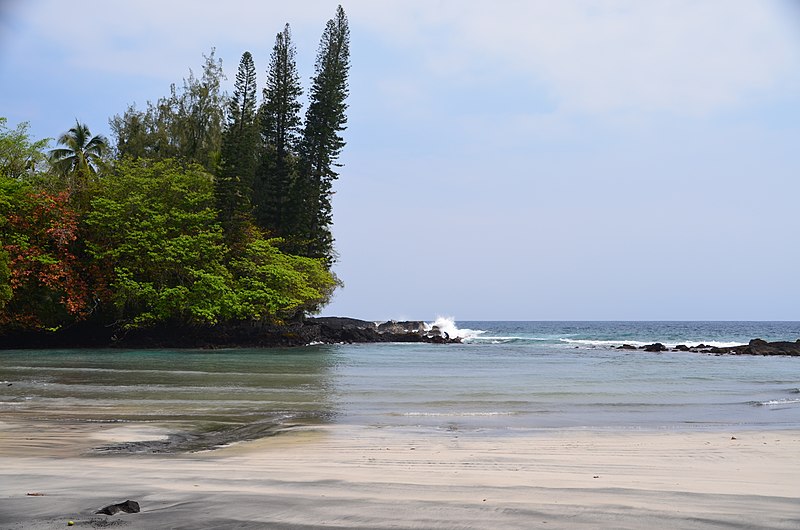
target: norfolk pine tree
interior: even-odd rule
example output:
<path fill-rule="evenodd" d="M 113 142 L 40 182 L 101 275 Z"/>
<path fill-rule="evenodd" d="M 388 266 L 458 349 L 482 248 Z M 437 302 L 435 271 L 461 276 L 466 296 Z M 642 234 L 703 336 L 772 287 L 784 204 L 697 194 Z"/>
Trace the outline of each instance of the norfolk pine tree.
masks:
<path fill-rule="evenodd" d="M 292 249 L 302 255 L 324 259 L 329 267 L 335 260 L 331 230 L 332 218 L 331 198 L 333 181 L 339 176 L 334 168 L 338 167 L 337 160 L 345 143 L 340 134 L 345 128 L 348 90 L 349 56 L 349 28 L 344 10 L 339 5 L 335 17 L 328 22 L 322 36 L 315 66 L 315 75 L 312 82 L 301 147 L 302 164 L 300 177 L 297 181 L 293 195 L 298 199 L 299 219 L 297 232 L 306 243 L 303 248 Z"/>
<path fill-rule="evenodd" d="M 301 122 L 300 114 L 301 104 L 297 99 L 303 94 L 296 67 L 294 46 L 291 39 L 290 25 L 286 24 L 283 31 L 277 34 L 269 65 L 266 85 L 263 91 L 264 101 L 259 111 L 261 122 L 261 131 L 264 148 L 261 167 L 261 173 L 256 189 L 256 216 L 259 224 L 275 235 L 289 237 L 294 231 L 294 213 L 290 199 L 290 194 L 295 177 L 297 152 Z"/>
<path fill-rule="evenodd" d="M 256 72 L 252 56 L 247 50 L 242 56 L 236 76 L 233 95 L 228 106 L 228 118 L 222 139 L 222 165 L 215 189 L 216 203 L 227 239 L 231 244 L 240 237 L 242 229 L 250 216 L 252 188 L 258 161 L 258 147 L 259 139 L 258 120 L 256 112 Z"/>

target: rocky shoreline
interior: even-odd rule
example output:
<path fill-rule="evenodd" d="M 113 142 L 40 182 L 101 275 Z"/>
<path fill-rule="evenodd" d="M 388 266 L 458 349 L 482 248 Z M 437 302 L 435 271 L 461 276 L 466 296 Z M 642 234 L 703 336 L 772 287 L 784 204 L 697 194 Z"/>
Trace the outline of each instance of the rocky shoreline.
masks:
<path fill-rule="evenodd" d="M 89 323 L 83 323 L 52 332 L 14 332 L 0 333 L 0 349 L 105 348 L 212 348 L 253 347 L 293 347 L 317 344 L 404 342 L 414 342 L 439 344 L 460 343 L 460 338 L 450 336 L 435 326 L 428 328 L 423 321 L 390 321 L 381 323 L 341 317 L 316 317 L 279 326 L 248 322 L 200 327 L 183 326 L 175 324 L 164 324 L 141 329 L 129 330 Z"/>
<path fill-rule="evenodd" d="M 640 350 L 658 353 L 669 351 L 676 352 L 688 352 L 718 355 L 745 355 L 768 356 L 800 356 L 800 339 L 794 342 L 784 341 L 768 342 L 758 338 L 750 340 L 749 344 L 725 347 L 718 347 L 701 344 L 690 346 L 682 344 L 669 348 L 661 343 L 655 343 L 637 348 L 636 346 L 625 344 L 616 348 L 623 350 Z"/>
<path fill-rule="evenodd" d="M 389 321 L 380 323 L 344 317 L 312 317 L 278 326 L 251 322 L 224 324 L 213 326 L 189 326 L 174 324 L 165 324 L 141 329 L 125 330 L 118 327 L 89 323 L 82 323 L 56 331 L 16 332 L 0 332 L 0 350 L 21 349 L 88 348 L 206 348 L 210 349 L 248 347 L 266 348 L 277 347 L 293 347 L 323 344 L 410 342 L 440 344 L 462 343 L 461 337 L 451 337 L 444 331 L 435 326 L 428 326 L 422 321 Z M 635 350 L 654 353 L 671 352 L 688 352 L 717 355 L 800 356 L 800 340 L 768 342 L 761 339 L 751 339 L 748 344 L 724 347 L 701 344 L 693 345 L 681 344 L 671 347 L 656 343 L 640 346 L 624 344 L 615 349 L 621 350 Z"/>

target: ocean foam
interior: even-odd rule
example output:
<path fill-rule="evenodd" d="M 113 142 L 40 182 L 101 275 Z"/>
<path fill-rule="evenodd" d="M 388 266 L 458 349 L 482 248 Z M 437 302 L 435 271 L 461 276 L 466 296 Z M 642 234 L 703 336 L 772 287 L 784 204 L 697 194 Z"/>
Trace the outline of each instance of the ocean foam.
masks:
<path fill-rule="evenodd" d="M 529 338 L 525 337 L 511 336 L 477 336 L 469 339 L 468 342 L 474 342 L 482 344 L 503 344 L 518 343 L 539 342 L 549 340 L 547 339 Z"/>
<path fill-rule="evenodd" d="M 779 406 L 783 405 L 796 404 L 800 403 L 800 399 L 794 398 L 790 399 L 782 399 L 772 400 L 761 402 L 757 402 L 756 405 L 761 406 Z"/>
<path fill-rule="evenodd" d="M 430 331 L 433 327 L 437 327 L 441 332 L 446 333 L 451 338 L 459 338 L 465 341 L 476 338 L 485 333 L 483 330 L 461 329 L 458 328 L 453 317 L 437 316 L 436 320 L 431 323 L 425 323 L 425 330 Z"/>

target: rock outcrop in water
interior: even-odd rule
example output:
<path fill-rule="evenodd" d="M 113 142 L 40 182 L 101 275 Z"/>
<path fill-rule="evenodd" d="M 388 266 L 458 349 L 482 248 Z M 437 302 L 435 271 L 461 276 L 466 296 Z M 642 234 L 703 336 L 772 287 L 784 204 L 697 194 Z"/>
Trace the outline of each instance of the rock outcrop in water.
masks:
<path fill-rule="evenodd" d="M 305 319 L 303 327 L 311 332 L 315 338 L 307 343 L 314 342 L 331 343 L 410 342 L 447 343 L 460 343 L 461 339 L 457 337 L 451 337 L 445 332 L 434 326 L 430 329 L 426 329 L 425 323 L 421 321 L 390 321 L 382 323 L 377 323 L 349 318 L 333 317 L 320 317 Z"/>
<path fill-rule="evenodd" d="M 710 348 L 709 353 L 722 354 L 770 356 L 778 355 L 789 356 L 800 356 L 800 339 L 794 342 L 785 341 L 769 342 L 759 339 L 753 339 L 746 345 L 722 348 Z"/>
<path fill-rule="evenodd" d="M 398 342 L 461 343 L 461 338 L 451 336 L 436 327 L 427 330 L 423 321 L 392 321 L 380 323 L 341 317 L 318 317 L 290 323 L 280 326 L 246 322 L 213 326 L 195 327 L 163 324 L 142 329 L 128 330 L 112 329 L 96 324 L 83 323 L 54 332 L 25 332 L 0 335 L 0 349 L 92 348 L 113 347 L 174 348 L 273 347 L 287 347 L 314 344 Z"/>
<path fill-rule="evenodd" d="M 671 351 L 702 353 L 718 355 L 746 355 L 769 356 L 800 356 L 800 339 L 794 342 L 786 341 L 767 342 L 761 339 L 752 339 L 748 344 L 742 345 L 723 347 L 719 347 L 702 344 L 696 346 L 678 345 Z M 670 351 L 663 344 L 659 343 L 643 346 L 640 348 L 647 352 L 657 352 Z M 617 349 L 630 349 L 630 345 L 623 345 Z"/>

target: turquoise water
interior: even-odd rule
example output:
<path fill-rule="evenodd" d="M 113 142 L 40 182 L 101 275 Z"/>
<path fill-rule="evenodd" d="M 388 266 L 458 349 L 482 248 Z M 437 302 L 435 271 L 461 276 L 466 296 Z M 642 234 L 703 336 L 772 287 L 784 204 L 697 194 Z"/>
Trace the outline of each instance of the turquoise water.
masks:
<path fill-rule="evenodd" d="M 260 422 L 325 423 L 412 427 L 480 432 L 520 433 L 540 429 L 590 428 L 635 429 L 800 428 L 800 358 L 778 357 L 720 356 L 675 352 L 657 354 L 614 349 L 620 344 L 737 344 L 758 336 L 767 340 L 795 340 L 800 337 L 800 322 L 744 323 L 460 322 L 449 330 L 467 338 L 461 345 L 397 344 L 323 345 L 293 349 L 0 351 L 0 417 L 22 417 L 60 421 L 128 421 L 175 422 L 183 426 L 237 426 Z"/>

